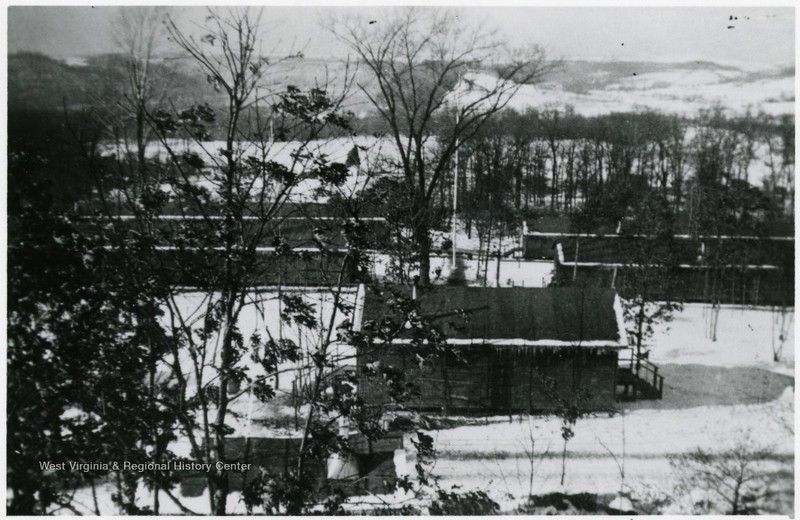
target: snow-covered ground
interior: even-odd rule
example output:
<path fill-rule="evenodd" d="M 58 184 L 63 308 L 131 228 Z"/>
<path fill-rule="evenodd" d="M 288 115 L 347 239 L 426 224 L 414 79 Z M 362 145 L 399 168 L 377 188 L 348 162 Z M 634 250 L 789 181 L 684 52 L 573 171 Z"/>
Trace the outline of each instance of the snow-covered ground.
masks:
<path fill-rule="evenodd" d="M 103 484 L 98 486 L 96 491 L 97 499 L 97 506 L 102 516 L 119 516 L 123 514 L 111 499 L 111 495 L 117 491 L 113 484 Z M 183 506 L 195 514 L 202 515 L 208 515 L 210 510 L 208 488 L 200 496 L 192 497 L 183 497 L 176 491 L 175 495 Z M 95 515 L 94 499 L 90 489 L 84 488 L 77 491 L 72 501 L 73 507 L 83 515 Z M 187 513 L 179 507 L 164 493 L 160 493 L 160 501 L 159 515 L 186 515 L 192 513 Z M 228 514 L 234 514 L 243 515 L 247 513 L 240 492 L 231 492 L 228 498 Z M 138 487 L 136 503 L 140 507 L 152 507 L 153 495 L 143 484 Z M 70 510 L 62 509 L 55 514 L 75 516 Z"/>
<path fill-rule="evenodd" d="M 546 287 L 552 280 L 554 268 L 553 262 L 543 261 L 528 261 L 509 258 L 490 258 L 487 264 L 475 255 L 471 258 L 465 258 L 460 254 L 459 262 L 461 270 L 458 276 L 469 285 L 484 285 L 483 280 L 484 273 L 486 273 L 486 287 Z M 431 279 L 434 284 L 444 284 L 454 275 L 451 256 L 431 257 Z M 372 274 L 380 280 L 387 276 L 391 260 L 388 255 L 375 255 Z M 414 275 L 419 270 L 409 270 L 409 274 Z M 498 261 L 500 265 L 498 277 Z"/>
<path fill-rule="evenodd" d="M 714 451 L 744 445 L 754 450 L 765 449 L 770 455 L 754 462 L 758 472 L 776 477 L 775 485 L 783 489 L 781 507 L 790 515 L 790 492 L 793 487 L 794 426 L 794 309 L 782 314 L 779 309 L 723 306 L 719 312 L 716 342 L 708 335 L 711 309 L 703 305 L 689 304 L 668 324 L 657 326 L 652 341 L 650 358 L 666 376 L 664 400 L 626 403 L 617 414 L 597 414 L 579 419 L 567 447 L 564 481 L 561 485 L 563 443 L 559 418 L 551 416 L 512 416 L 461 419 L 461 427 L 431 431 L 438 457 L 432 469 L 445 489 L 457 484 L 463 490 L 485 490 L 508 512 L 524 502 L 529 493 L 540 494 L 551 492 L 613 494 L 623 491 L 642 501 L 671 496 L 674 500 L 661 513 L 693 513 L 691 501 L 677 489 L 684 475 L 675 458 L 700 448 Z M 251 407 L 246 398 L 239 401 L 233 425 L 238 435 L 296 436 L 291 425 L 292 408 L 285 406 L 268 411 Z M 100 510 L 109 515 L 117 512 L 108 495 L 114 490 L 109 485 L 98 490 Z M 200 496 L 180 499 L 189 509 L 200 512 L 209 510 L 207 492 Z M 229 512 L 246 513 L 238 493 L 230 494 Z M 784 345 L 780 362 L 773 361 L 773 344 L 783 332 Z M 161 504 L 163 513 L 181 514 L 179 508 L 162 495 Z M 78 499 L 91 514 L 91 491 L 79 490 Z M 247 331 L 266 324 L 260 313 L 244 326 Z M 143 506 L 151 502 L 150 492 L 142 488 L 138 495 Z M 269 423 L 279 414 L 284 419 L 282 428 Z M 174 450 L 188 456 L 188 447 L 176 444 Z M 385 496 L 390 503 L 400 498 Z M 277 314 L 276 308 L 266 314 Z"/>
<path fill-rule="evenodd" d="M 464 426 L 432 432 L 438 456 L 431 469 L 445 489 L 457 484 L 463 490 L 483 489 L 507 511 L 526 501 L 528 494 L 543 494 L 551 492 L 613 494 L 624 490 L 639 499 L 670 497 L 683 498 L 676 491 L 682 475 L 669 461 L 696 448 L 715 450 L 730 448 L 745 443 L 754 450 L 765 449 L 772 453 L 769 458 L 758 461 L 759 472 L 791 472 L 794 450 L 793 420 L 794 416 L 793 389 L 787 388 L 778 400 L 756 405 L 711 406 L 674 410 L 643 410 L 629 411 L 612 416 L 598 415 L 579 420 L 567 448 L 564 484 L 560 483 L 562 468 L 561 424 L 556 417 L 487 417 L 485 425 Z M 207 490 L 200 497 L 181 497 L 181 502 L 192 511 L 208 511 Z M 101 512 L 114 514 L 117 510 L 108 497 L 113 490 L 110 485 L 99 490 Z M 229 513 L 244 514 L 245 509 L 238 492 L 229 496 Z M 691 513 L 690 504 L 679 499 L 662 513 Z M 177 506 L 162 495 L 162 513 L 181 514 Z M 89 513 L 92 502 L 90 491 L 82 490 L 79 499 Z M 150 503 L 152 494 L 142 487 L 138 494 L 141 506 Z M 390 502 L 398 497 L 384 496 Z"/>
<path fill-rule="evenodd" d="M 739 443 L 749 443 L 752 448 L 770 449 L 776 460 L 766 461 L 772 465 L 782 465 L 791 469 L 794 441 L 792 428 L 794 409 L 793 389 L 788 388 L 778 400 L 758 405 L 712 406 L 673 410 L 640 410 L 624 412 L 611 417 L 597 416 L 579 420 L 574 430 L 576 436 L 568 442 L 564 485 L 560 483 L 562 442 L 559 419 L 552 417 L 516 417 L 480 426 L 468 426 L 433 432 L 438 454 L 434 470 L 445 486 L 459 485 L 466 489 L 489 489 L 496 500 L 511 507 L 530 493 L 541 494 L 553 492 L 606 494 L 620 491 L 654 489 L 671 496 L 678 483 L 675 471 L 670 465 L 670 459 L 698 448 L 717 450 L 735 446 Z"/>
<path fill-rule="evenodd" d="M 451 277 L 463 280 L 469 285 L 484 285 L 484 276 L 486 280 L 485 285 L 491 287 L 546 287 L 552 280 L 555 264 L 551 261 L 530 261 L 516 258 L 522 251 L 520 235 L 506 236 L 499 241 L 495 236 L 490 246 L 491 257 L 486 261 L 485 255 L 486 246 L 482 243 L 474 229 L 472 233 L 467 233 L 464 222 L 459 222 L 456 237 L 456 248 L 458 256 L 455 274 L 451 254 L 443 254 L 431 257 L 431 278 L 434 284 L 445 284 Z M 390 255 L 376 254 L 373 258 L 373 275 L 380 279 L 386 278 L 391 263 Z M 444 241 L 452 239 L 452 232 L 435 231 L 432 235 L 433 248 L 441 248 Z M 498 245 L 501 249 L 501 259 L 497 258 Z M 411 276 L 419 271 L 409 270 Z"/>
<path fill-rule="evenodd" d="M 564 486 L 560 485 L 562 440 L 559 419 L 552 417 L 491 418 L 485 425 L 473 425 L 433 432 L 438 452 L 435 470 L 444 485 L 458 484 L 467 489 L 491 489 L 497 501 L 512 509 L 529 493 L 565 492 L 615 493 L 624 488 L 640 499 L 673 495 L 681 477 L 669 460 L 698 448 L 721 450 L 741 444 L 771 452 L 773 457 L 758 462 L 761 471 L 784 476 L 783 488 L 791 489 L 794 451 L 794 335 L 793 308 L 783 316 L 779 310 L 725 306 L 720 309 L 716 342 L 708 334 L 709 307 L 691 303 L 675 316 L 674 322 L 656 327 L 650 359 L 661 368 L 666 377 L 664 401 L 634 402 L 614 416 L 600 415 L 579 420 L 568 446 Z M 785 337 L 781 361 L 773 362 L 773 343 L 782 331 Z M 692 513 L 691 504 L 679 500 L 663 512 Z M 530 479 L 532 445 L 534 450 L 533 485 Z M 725 403 L 698 406 L 692 403 Z"/>
<path fill-rule="evenodd" d="M 714 311 L 710 305 L 700 304 L 686 304 L 683 310 L 675 314 L 673 321 L 657 325 L 651 344 L 650 359 L 658 364 L 696 364 L 721 367 L 757 367 L 794 377 L 794 308 L 789 308 L 782 312 L 780 308 L 732 306 L 721 306 L 717 320 L 716 341 L 714 341 L 712 323 Z M 774 351 L 780 347 L 783 342 L 779 362 L 773 360 Z"/>

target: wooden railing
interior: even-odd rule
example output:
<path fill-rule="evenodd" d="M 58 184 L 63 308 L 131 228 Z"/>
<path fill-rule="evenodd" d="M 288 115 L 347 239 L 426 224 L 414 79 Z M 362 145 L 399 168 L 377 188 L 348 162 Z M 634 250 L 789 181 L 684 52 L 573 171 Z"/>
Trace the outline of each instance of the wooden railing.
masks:
<path fill-rule="evenodd" d="M 618 360 L 618 367 L 627 369 L 640 380 L 651 386 L 657 394 L 659 400 L 663 395 L 664 377 L 658 373 L 660 368 L 647 359 L 636 355 L 633 348 L 629 348 L 621 351 Z"/>

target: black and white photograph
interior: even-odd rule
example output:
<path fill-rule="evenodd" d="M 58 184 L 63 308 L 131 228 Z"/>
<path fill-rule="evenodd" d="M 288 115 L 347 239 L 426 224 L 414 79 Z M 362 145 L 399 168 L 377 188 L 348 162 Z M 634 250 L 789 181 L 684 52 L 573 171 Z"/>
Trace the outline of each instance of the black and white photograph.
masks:
<path fill-rule="evenodd" d="M 284 4 L 254 5 L 6 5 L 5 193 L 4 440 L 6 516 L 219 516 L 762 515 L 795 517 L 795 8 L 793 4 L 607 5 L 326 3 Z"/>

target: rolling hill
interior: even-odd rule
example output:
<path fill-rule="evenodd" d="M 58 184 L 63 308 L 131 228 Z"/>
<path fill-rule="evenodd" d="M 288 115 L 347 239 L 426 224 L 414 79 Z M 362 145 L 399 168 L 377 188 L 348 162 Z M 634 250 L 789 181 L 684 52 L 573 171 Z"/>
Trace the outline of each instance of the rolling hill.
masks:
<path fill-rule="evenodd" d="M 718 104 L 735 112 L 744 112 L 748 107 L 774 114 L 794 113 L 794 67 L 743 68 L 704 61 L 676 63 L 566 60 L 544 77 L 538 85 L 522 87 L 510 106 L 519 109 L 572 105 L 578 114 L 591 115 L 649 109 L 692 116 L 698 110 Z M 19 53 L 8 56 L 9 109 L 44 109 L 61 108 L 64 102 L 71 107 L 91 106 L 108 102 L 119 95 L 117 88 L 124 79 L 124 63 L 120 56 L 69 57 L 58 59 L 34 53 Z M 369 85 L 370 79 L 367 71 L 350 63 L 312 58 L 305 58 L 278 62 L 271 67 L 264 90 L 279 90 L 289 84 L 305 88 L 327 84 L 330 92 L 339 92 L 345 73 L 356 75 L 347 107 L 362 118 L 372 111 L 366 96 L 354 85 Z M 184 57 L 162 57 L 154 66 L 163 90 L 175 104 L 205 102 L 215 105 L 222 101 L 221 95 L 213 90 L 195 65 Z"/>

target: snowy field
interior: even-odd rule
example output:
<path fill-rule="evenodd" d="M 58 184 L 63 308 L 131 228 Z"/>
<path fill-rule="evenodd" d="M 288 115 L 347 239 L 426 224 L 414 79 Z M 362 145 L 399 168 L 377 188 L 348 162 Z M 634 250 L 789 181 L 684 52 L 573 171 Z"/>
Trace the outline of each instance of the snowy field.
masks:
<path fill-rule="evenodd" d="M 709 304 L 686 304 L 681 312 L 677 313 L 672 322 L 658 325 L 652 342 L 651 360 L 658 364 L 696 364 L 723 367 L 757 367 L 794 377 L 794 309 L 790 307 L 784 316 L 779 309 L 764 307 L 750 308 L 742 306 L 721 306 L 717 323 L 717 340 L 713 342 L 711 325 L 713 310 Z M 780 335 L 784 335 L 781 361 L 773 362 L 773 349 L 777 349 L 781 343 Z"/>
<path fill-rule="evenodd" d="M 467 489 L 491 489 L 496 500 L 511 508 L 529 494 L 542 494 L 551 492 L 612 494 L 622 490 L 631 491 L 654 489 L 669 495 L 677 484 L 678 477 L 669 462 L 671 458 L 700 447 L 714 450 L 742 443 L 769 449 L 775 456 L 768 464 L 784 463 L 793 466 L 793 398 L 791 389 L 787 389 L 778 400 L 758 405 L 710 406 L 675 410 L 648 410 L 626 411 L 612 417 L 597 416 L 580 420 L 575 428 L 575 436 L 568 444 L 564 485 L 560 485 L 562 440 L 558 418 L 551 417 L 515 417 L 484 426 L 465 426 L 433 433 L 438 451 L 434 472 L 442 477 L 444 485 L 460 485 Z"/>
<path fill-rule="evenodd" d="M 673 495 L 681 476 L 670 463 L 670 459 L 699 447 L 717 449 L 742 443 L 770 450 L 772 458 L 759 462 L 763 471 L 790 472 L 793 465 L 793 429 L 794 400 L 791 389 L 787 389 L 777 400 L 757 405 L 711 406 L 668 411 L 658 410 L 625 411 L 612 417 L 598 416 L 581 419 L 575 429 L 576 435 L 568 444 L 564 484 L 560 484 L 562 442 L 557 418 L 516 416 L 488 418 L 485 425 L 466 426 L 431 432 L 437 447 L 437 459 L 432 469 L 443 487 L 461 486 L 462 490 L 485 489 L 506 510 L 511 510 L 523 502 L 528 494 L 542 494 L 550 492 L 612 494 L 625 490 L 637 498 L 656 498 Z M 194 511 L 206 511 L 209 505 L 206 492 L 198 497 L 182 498 L 181 502 Z M 115 508 L 107 496 L 114 490 L 109 486 L 99 491 L 102 512 L 115 513 Z M 229 500 L 231 514 L 245 514 L 239 493 L 232 493 Z M 692 512 L 682 496 L 679 501 L 662 512 L 678 514 Z M 162 498 L 163 513 L 180 514 L 180 510 L 166 498 Z M 143 505 L 150 501 L 150 494 L 143 487 L 138 495 Z M 92 501 L 87 490 L 82 500 L 88 508 Z M 777 485 L 792 487 L 791 477 Z M 384 500 L 393 501 L 402 498 L 385 496 Z M 353 498 L 354 504 L 363 499 Z"/>
<path fill-rule="evenodd" d="M 476 254 L 471 258 L 463 258 L 460 253 L 458 261 L 460 265 L 459 277 L 469 285 L 478 285 L 483 286 L 483 273 L 488 270 L 486 278 L 486 287 L 545 287 L 551 282 L 555 263 L 547 261 L 525 261 L 507 258 L 490 258 L 487 265 L 483 259 L 479 261 Z M 437 284 L 445 284 L 453 274 L 451 257 L 446 256 L 431 257 L 432 283 Z M 372 274 L 379 279 L 384 279 L 387 275 L 390 264 L 390 259 L 388 255 L 375 255 Z M 409 275 L 417 274 L 418 270 L 408 270 Z M 498 276 L 498 260 L 500 264 Z"/>
<path fill-rule="evenodd" d="M 718 68 L 711 70 L 689 70 L 678 68 L 668 71 L 644 73 L 624 78 L 617 82 L 583 92 L 572 92 L 565 90 L 559 84 L 527 85 L 522 87 L 508 105 L 512 108 L 523 111 L 529 107 L 573 107 L 575 112 L 588 117 L 618 112 L 632 112 L 652 110 L 670 114 L 693 116 L 703 109 L 707 109 L 718 105 L 723 106 L 730 112 L 741 114 L 749 109 L 757 112 L 761 110 L 771 115 L 794 114 L 794 78 L 776 67 L 772 68 L 767 67 L 759 71 L 761 77 L 754 78 L 751 71 Z M 486 75 L 472 74 L 469 79 L 484 86 L 492 85 L 494 80 Z M 474 100 L 464 89 L 462 96 L 465 100 Z"/>

